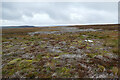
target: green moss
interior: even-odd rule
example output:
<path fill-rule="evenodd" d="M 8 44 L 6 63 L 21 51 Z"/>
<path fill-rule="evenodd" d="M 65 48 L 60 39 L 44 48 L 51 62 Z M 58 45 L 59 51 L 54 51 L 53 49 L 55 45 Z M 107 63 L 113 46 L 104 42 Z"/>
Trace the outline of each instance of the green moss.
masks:
<path fill-rule="evenodd" d="M 93 38 L 93 36 L 89 36 L 86 38 L 91 39 Z"/>
<path fill-rule="evenodd" d="M 1 51 L 0 54 L 3 54 Z"/>
<path fill-rule="evenodd" d="M 88 46 L 85 48 L 89 49 L 92 48 Z"/>
<path fill-rule="evenodd" d="M 69 73 L 70 69 L 65 67 L 63 67 L 59 69 L 59 72 Z"/>
<path fill-rule="evenodd" d="M 28 44 L 30 42 L 26 40 L 22 41 L 26 44 Z"/>
<path fill-rule="evenodd" d="M 7 69 L 11 67 L 10 66 L 12 67 L 11 68 L 17 70 L 15 71 L 23 69 L 32 68 L 33 66 L 32 67 L 32 62 L 34 62 L 34 60 L 22 60 L 19 58 L 14 60 L 13 60 L 8 63 L 10 64 L 5 67 L 7 68 Z M 15 65 L 9 65 L 12 64 L 13 64 Z"/>
<path fill-rule="evenodd" d="M 73 53 L 63 52 L 61 53 L 57 53 L 60 55 L 67 54 L 71 54 Z"/>
<path fill-rule="evenodd" d="M 16 37 L 13 39 L 18 39 Z"/>
<path fill-rule="evenodd" d="M 26 69 L 22 69 L 21 72 L 23 75 L 26 74 L 25 77 L 29 78 L 33 78 L 38 75 L 38 71 L 37 73 L 34 68 L 24 68 Z"/>
<path fill-rule="evenodd" d="M 34 61 L 32 60 L 23 60 L 19 63 L 32 63 Z"/>
<path fill-rule="evenodd" d="M 109 51 L 104 51 L 104 53 L 109 53 Z"/>
<path fill-rule="evenodd" d="M 23 39 L 28 39 L 24 37 Z"/>
<path fill-rule="evenodd" d="M 118 45 L 118 40 L 112 39 L 108 39 L 110 40 L 106 40 L 104 44 L 104 46 L 113 47 L 117 47 Z"/>
<path fill-rule="evenodd" d="M 36 43 L 32 42 L 31 45 L 34 45 Z"/>
<path fill-rule="evenodd" d="M 44 57 L 48 58 L 51 56 L 48 55 Z"/>
<path fill-rule="evenodd" d="M 84 39 L 86 38 L 82 35 L 77 36 L 81 38 L 79 39 Z"/>
<path fill-rule="evenodd" d="M 105 69 L 105 67 L 101 65 L 98 65 L 99 70 L 103 72 Z"/>
<path fill-rule="evenodd" d="M 34 61 L 32 60 L 25 60 L 25 61 L 30 63 Z"/>
<path fill-rule="evenodd" d="M 37 57 L 37 59 L 41 59 L 42 58 L 41 54 L 39 54 L 35 57 Z"/>
<path fill-rule="evenodd" d="M 52 58 L 52 63 L 57 63 L 57 60 L 53 59 Z"/>
<path fill-rule="evenodd" d="M 93 58 L 100 53 L 88 53 L 87 55 L 91 58 Z"/>
<path fill-rule="evenodd" d="M 57 73 L 60 75 L 58 76 L 65 77 L 70 77 L 71 76 L 70 71 L 70 69 L 66 67 L 61 67 L 63 68 L 59 68 L 57 71 Z"/>
<path fill-rule="evenodd" d="M 22 60 L 20 59 L 22 58 L 17 58 L 13 60 L 8 63 L 9 64 L 14 64 Z"/>
<path fill-rule="evenodd" d="M 73 46 L 75 43 L 77 46 L 77 42 L 72 42 Z"/>
<path fill-rule="evenodd" d="M 117 54 L 119 50 L 117 49 L 119 48 L 114 48 L 113 47 L 112 52 Z"/>
<path fill-rule="evenodd" d="M 13 75 L 15 73 L 15 69 L 11 69 L 9 73 L 7 74 L 9 75 Z"/>
<path fill-rule="evenodd" d="M 17 58 L 11 61 L 1 69 L 4 71 L 2 71 L 3 75 L 11 76 L 12 75 L 17 71 L 19 70 L 19 66 L 18 68 L 17 63 L 18 65 L 21 60 L 21 58 Z"/>
<path fill-rule="evenodd" d="M 25 76 L 28 78 L 35 78 L 36 74 L 35 76 L 35 72 L 30 72 L 32 73 L 29 73 Z"/>
<path fill-rule="evenodd" d="M 33 60 L 24 60 L 20 61 L 17 65 L 19 70 L 20 69 L 24 69 L 31 68 L 33 67 L 32 64 Z"/>
<path fill-rule="evenodd" d="M 82 40 L 79 40 L 78 43 L 82 43 Z"/>
<path fill-rule="evenodd" d="M 42 48 L 46 47 L 46 44 L 41 44 L 40 47 Z"/>
<path fill-rule="evenodd" d="M 48 72 L 52 70 L 51 69 L 50 67 L 46 67 L 46 71 Z"/>
<path fill-rule="evenodd" d="M 113 74 L 118 74 L 118 68 L 117 67 L 113 67 L 112 70 Z"/>
<path fill-rule="evenodd" d="M 5 47 L 9 48 L 13 46 L 12 45 L 8 45 Z"/>
<path fill-rule="evenodd" d="M 29 39 L 29 41 L 33 41 L 37 39 L 36 37 L 32 37 Z"/>
<path fill-rule="evenodd" d="M 100 39 L 104 39 L 106 37 L 102 36 L 97 37 Z"/>

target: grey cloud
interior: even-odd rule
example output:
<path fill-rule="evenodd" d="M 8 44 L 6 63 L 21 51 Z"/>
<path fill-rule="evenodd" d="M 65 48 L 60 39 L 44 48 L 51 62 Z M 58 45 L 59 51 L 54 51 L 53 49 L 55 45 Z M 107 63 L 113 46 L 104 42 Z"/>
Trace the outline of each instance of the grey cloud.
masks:
<path fill-rule="evenodd" d="M 17 23 L 18 24 L 23 24 L 40 25 L 62 24 L 79 24 L 96 23 L 117 23 L 118 16 L 117 15 L 118 11 L 118 7 L 117 3 L 109 2 L 88 2 L 84 3 L 80 2 L 57 2 L 59 3 L 47 2 L 49 3 L 43 2 L 34 3 L 30 2 L 20 2 L 16 3 L 10 2 L 4 2 L 2 6 L 3 9 L 2 14 L 2 20 L 5 20 L 3 24 L 4 25 L 13 25 Z"/>
<path fill-rule="evenodd" d="M 13 20 L 20 19 L 22 15 L 22 13 L 17 11 L 18 10 L 5 9 L 3 9 L 2 12 L 2 18 L 6 20 Z"/>

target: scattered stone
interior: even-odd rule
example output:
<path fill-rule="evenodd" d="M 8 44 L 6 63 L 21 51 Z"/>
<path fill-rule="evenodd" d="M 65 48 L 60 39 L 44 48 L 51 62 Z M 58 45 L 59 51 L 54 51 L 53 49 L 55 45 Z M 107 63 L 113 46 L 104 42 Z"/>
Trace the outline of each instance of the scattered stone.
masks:
<path fill-rule="evenodd" d="M 78 49 L 77 48 L 76 53 L 81 54 L 84 52 L 80 49 Z"/>
<path fill-rule="evenodd" d="M 87 42 L 94 42 L 91 40 L 84 40 Z"/>
<path fill-rule="evenodd" d="M 10 42 L 1 42 L 4 44 L 8 44 Z"/>
<path fill-rule="evenodd" d="M 3 62 L 2 66 L 5 74 L 6 75 L 2 74 L 6 77 L 7 74 L 11 74 L 10 71 L 14 75 L 8 76 L 13 78 L 16 77 L 21 77 L 19 78 L 30 76 L 39 78 L 40 77 L 52 77 L 54 78 L 59 77 L 82 78 L 80 77 L 97 78 L 103 78 L 116 77 L 118 74 L 118 67 L 114 66 L 118 63 L 119 60 L 117 55 L 113 54 L 112 50 L 112 47 L 104 46 L 103 47 L 103 43 L 102 39 L 98 39 L 99 35 L 99 33 L 95 35 L 91 35 L 91 31 L 101 31 L 98 29 L 81 29 L 74 27 L 57 27 L 53 29 L 57 29 L 59 31 L 50 30 L 49 31 L 47 27 L 47 31 L 42 30 L 42 31 L 33 32 L 27 33 L 30 35 L 27 35 L 28 37 L 19 38 L 19 35 L 16 40 L 15 38 L 9 41 L 10 37 L 7 41 L 6 39 L 5 37 L 5 42 L 3 42 L 3 52 L 2 54 L 3 58 Z M 89 37 L 94 38 L 95 36 L 95 39 L 87 40 L 87 36 L 88 38 L 90 33 L 91 36 Z M 20 70 L 16 69 L 18 66 L 18 69 L 20 64 L 21 66 L 22 67 L 20 72 Z M 20 39 L 22 41 L 23 38 L 26 42 L 19 42 L 21 41 L 16 41 Z M 83 32 L 88 31 L 87 34 Z M 37 39 L 37 36 L 39 36 L 39 39 Z M 19 71 L 14 71 L 14 69 Z M 34 70 L 31 69 L 36 69 Z"/>
<path fill-rule="evenodd" d="M 78 59 L 82 58 L 82 55 L 72 54 L 63 54 L 65 55 L 61 55 L 61 57 L 66 58 L 80 58 Z"/>
<path fill-rule="evenodd" d="M 75 49 L 77 47 L 71 46 L 70 45 L 70 49 Z"/>
<path fill-rule="evenodd" d="M 59 57 L 54 57 L 54 59 L 59 59 L 61 57 L 57 56 Z"/>
<path fill-rule="evenodd" d="M 48 51 L 52 53 L 54 52 L 57 53 L 62 53 L 62 51 L 60 50 L 58 50 L 54 48 L 53 49 L 49 48 L 48 47 Z"/>
<path fill-rule="evenodd" d="M 56 78 L 54 77 L 57 77 L 57 73 L 53 73 L 52 76 L 52 77 Z"/>
<path fill-rule="evenodd" d="M 33 59 L 34 57 L 34 55 L 30 53 L 25 53 L 27 54 L 23 54 L 22 57 L 22 58 L 29 59 Z"/>

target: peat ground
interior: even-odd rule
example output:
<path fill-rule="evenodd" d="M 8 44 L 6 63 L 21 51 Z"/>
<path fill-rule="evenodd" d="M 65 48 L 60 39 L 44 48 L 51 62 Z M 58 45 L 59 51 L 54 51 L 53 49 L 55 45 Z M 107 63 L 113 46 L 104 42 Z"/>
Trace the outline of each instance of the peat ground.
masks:
<path fill-rule="evenodd" d="M 119 56 L 120 56 L 119 52 L 118 51 L 118 25 L 92 25 L 90 26 L 77 26 L 55 27 L 35 28 L 19 28 L 3 29 L 2 32 L 2 45 L 2 52 L 0 52 L 1 55 L 2 53 L 2 74 L 3 78 L 55 78 L 118 78 L 120 75 L 120 65 L 118 64 L 120 60 Z"/>

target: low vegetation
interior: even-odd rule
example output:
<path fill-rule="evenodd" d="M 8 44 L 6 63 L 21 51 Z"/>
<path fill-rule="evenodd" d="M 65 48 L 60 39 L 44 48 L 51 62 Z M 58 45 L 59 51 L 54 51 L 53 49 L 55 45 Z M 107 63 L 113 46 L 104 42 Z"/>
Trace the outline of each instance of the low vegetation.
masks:
<path fill-rule="evenodd" d="M 2 46 L 3 50 L 2 55 L 2 72 L 3 78 L 55 78 L 116 78 L 120 76 L 119 69 L 120 71 L 120 65 L 118 65 L 120 58 L 119 59 L 120 54 L 118 52 L 118 32 L 115 25 L 115 29 L 104 29 L 96 31 L 73 31 L 73 33 L 71 29 L 70 30 L 68 29 L 72 27 L 67 27 L 68 31 L 69 32 L 65 32 L 58 27 L 44 28 L 35 28 L 9 29 L 3 29 L 2 42 Z M 28 34 L 32 32 L 42 32 L 34 35 Z M 52 33 L 53 31 L 59 31 L 53 34 Z M 43 31 L 48 33 L 42 33 Z"/>

